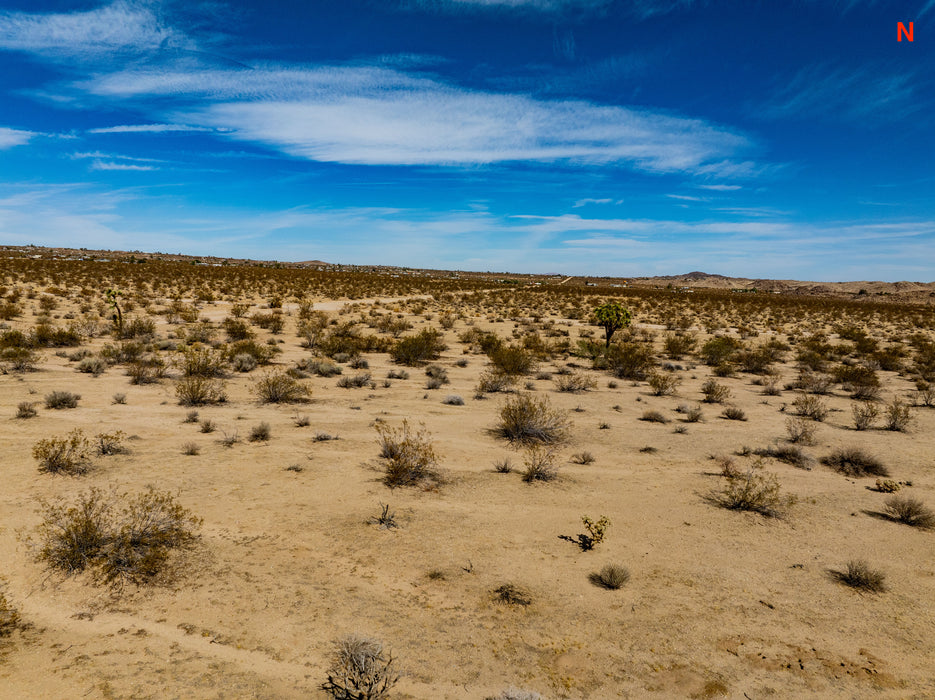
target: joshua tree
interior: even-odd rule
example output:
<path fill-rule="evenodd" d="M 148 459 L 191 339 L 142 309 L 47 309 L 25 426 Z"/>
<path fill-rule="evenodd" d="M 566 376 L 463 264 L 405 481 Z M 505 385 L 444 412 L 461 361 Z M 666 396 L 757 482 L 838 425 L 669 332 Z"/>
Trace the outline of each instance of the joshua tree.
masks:
<path fill-rule="evenodd" d="M 598 325 L 604 328 L 605 332 L 605 347 L 609 347 L 610 340 L 615 332 L 619 329 L 629 327 L 631 320 L 631 312 L 618 302 L 608 302 L 595 309 L 594 316 Z"/>
<path fill-rule="evenodd" d="M 105 295 L 106 300 L 114 310 L 115 312 L 112 319 L 119 333 L 122 334 L 123 328 L 123 322 L 122 311 L 119 305 L 118 298 L 123 294 L 119 290 L 110 288 L 106 290 Z"/>

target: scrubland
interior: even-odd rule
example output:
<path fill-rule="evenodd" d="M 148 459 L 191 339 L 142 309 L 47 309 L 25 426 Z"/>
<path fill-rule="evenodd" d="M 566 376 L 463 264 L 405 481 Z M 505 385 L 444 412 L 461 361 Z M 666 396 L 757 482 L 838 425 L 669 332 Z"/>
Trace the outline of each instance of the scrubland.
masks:
<path fill-rule="evenodd" d="M 501 698 L 720 697 L 925 698 L 935 690 L 935 308 L 817 297 L 498 283 L 488 280 L 234 266 L 15 259 L 0 259 L 0 419 L 3 423 L 0 506 L 0 696 L 22 698 Z M 633 322 L 606 342 L 593 310 L 611 301 L 629 308 Z"/>

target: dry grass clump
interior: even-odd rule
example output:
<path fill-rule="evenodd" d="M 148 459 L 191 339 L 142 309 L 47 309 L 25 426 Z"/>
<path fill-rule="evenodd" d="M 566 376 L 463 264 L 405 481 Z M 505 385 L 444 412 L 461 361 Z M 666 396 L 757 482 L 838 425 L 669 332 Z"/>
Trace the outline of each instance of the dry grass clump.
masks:
<path fill-rule="evenodd" d="M 529 606 L 532 601 L 531 595 L 523 588 L 510 583 L 499 586 L 492 592 L 495 601 L 510 605 Z"/>
<path fill-rule="evenodd" d="M 188 456 L 197 456 L 200 452 L 200 446 L 196 443 L 192 441 L 188 441 L 182 445 L 182 454 Z"/>
<path fill-rule="evenodd" d="M 865 560 L 852 560 L 847 562 L 845 570 L 831 572 L 834 578 L 843 584 L 859 590 L 877 593 L 885 591 L 885 574 L 877 570 L 872 569 Z"/>
<path fill-rule="evenodd" d="M 460 406 L 464 406 L 464 399 L 459 395 L 448 395 L 443 399 L 442 403 L 446 405 Z"/>
<path fill-rule="evenodd" d="M 404 420 L 400 428 L 393 428 L 383 423 L 378 423 L 375 427 L 379 435 L 380 455 L 386 462 L 385 467 L 384 483 L 391 488 L 402 486 L 413 486 L 425 483 L 439 483 L 438 458 L 428 433 L 423 424 L 418 431 L 413 431 L 408 420 Z"/>
<path fill-rule="evenodd" d="M 712 499 L 716 504 L 727 509 L 754 512 L 767 517 L 781 517 L 790 501 L 780 495 L 780 485 L 774 474 L 758 474 L 752 469 L 745 474 L 734 476 L 729 476 L 725 487 L 719 492 L 713 494 Z"/>
<path fill-rule="evenodd" d="M 630 571 L 625 567 L 613 564 L 606 564 L 599 572 L 595 572 L 589 575 L 590 582 L 597 586 L 610 590 L 616 590 L 620 588 L 630 580 Z"/>
<path fill-rule="evenodd" d="M 669 422 L 667 418 L 658 410 L 645 410 L 639 420 L 649 422 L 665 424 Z"/>
<path fill-rule="evenodd" d="M 908 496 L 895 496 L 885 501 L 885 514 L 893 520 L 922 529 L 935 529 L 935 513 L 919 500 Z"/>
<path fill-rule="evenodd" d="M 19 419 L 28 419 L 36 416 L 37 412 L 34 402 L 24 401 L 18 404 L 15 417 Z"/>
<path fill-rule="evenodd" d="M 873 476 L 884 477 L 889 476 L 889 471 L 879 460 L 856 447 L 839 448 L 827 456 L 821 458 L 821 463 L 846 476 L 853 477 L 860 477 Z"/>
<path fill-rule="evenodd" d="M 572 455 L 571 460 L 573 463 L 581 465 L 587 465 L 592 464 L 595 460 L 593 454 L 587 451 L 583 451 Z"/>
<path fill-rule="evenodd" d="M 514 688 L 507 688 L 495 696 L 489 696 L 484 700 L 543 700 L 543 696 L 533 691 Z"/>
<path fill-rule="evenodd" d="M 340 388 L 361 388 L 370 385 L 372 380 L 371 375 L 368 371 L 351 376 L 347 375 L 343 376 L 338 380 L 337 385 Z"/>
<path fill-rule="evenodd" d="M 730 390 L 727 386 L 720 384 L 713 378 L 710 378 L 702 384 L 701 390 L 704 395 L 704 403 L 722 403 L 728 399 L 731 394 Z"/>
<path fill-rule="evenodd" d="M 559 392 L 574 393 L 578 393 L 594 389 L 598 385 L 595 379 L 581 372 L 574 372 L 566 375 L 559 375 L 555 380 L 556 388 Z"/>
<path fill-rule="evenodd" d="M 268 373 L 259 379 L 253 388 L 253 392 L 261 403 L 308 403 L 310 393 L 309 389 L 287 373 L 281 372 L 279 373 Z"/>
<path fill-rule="evenodd" d="M 801 469 L 809 469 L 811 464 L 812 460 L 800 447 L 789 445 L 773 445 L 766 448 L 754 450 L 754 452 L 757 456 L 768 457 L 784 462 Z"/>
<path fill-rule="evenodd" d="M 512 391 L 516 381 L 515 377 L 492 370 L 486 370 L 480 375 L 478 384 L 474 391 L 481 396 L 487 393 L 507 392 Z"/>
<path fill-rule="evenodd" d="M 500 409 L 500 421 L 494 429 L 495 434 L 511 441 L 529 445 L 533 444 L 558 445 L 568 440 L 570 431 L 570 423 L 566 412 L 553 408 L 546 396 L 539 398 L 527 393 L 522 393 L 508 399 Z"/>
<path fill-rule="evenodd" d="M 682 404 L 677 407 L 676 411 L 684 416 L 683 420 L 686 422 L 692 423 L 701 421 L 703 417 L 702 409 L 700 405 L 692 406 L 686 404 Z"/>
<path fill-rule="evenodd" d="M 337 642 L 327 674 L 327 679 L 321 688 L 331 696 L 340 700 L 378 700 L 386 697 L 392 687 L 397 683 L 399 677 L 394 667 L 395 659 L 390 653 L 384 651 L 383 644 L 377 640 L 356 635 L 350 635 Z"/>
<path fill-rule="evenodd" d="M 248 437 L 249 442 L 269 441 L 271 437 L 271 428 L 269 423 L 264 421 L 252 428 Z"/>
<path fill-rule="evenodd" d="M 41 504 L 42 521 L 36 531 L 37 558 L 51 568 L 71 574 L 93 568 L 103 581 L 110 583 L 125 582 L 142 583 L 151 580 L 165 568 L 171 550 L 189 547 L 194 541 L 201 521 L 175 501 L 171 494 L 149 490 L 136 495 L 114 493 L 107 496 L 99 489 L 93 488 L 78 497 L 76 504 L 69 506 L 61 502 Z"/>
<path fill-rule="evenodd" d="M 88 469 L 88 458 L 91 445 L 80 429 L 74 429 L 68 436 L 42 439 L 35 444 L 32 451 L 33 456 L 39 463 L 39 472 L 60 473 L 72 475 L 84 474 Z"/>
<path fill-rule="evenodd" d="M 81 397 L 80 395 L 66 391 L 53 391 L 45 396 L 45 405 L 47 409 L 67 409 L 76 408 Z"/>
<path fill-rule="evenodd" d="M 721 414 L 721 417 L 730 420 L 746 421 L 747 419 L 745 412 L 740 407 L 734 406 L 729 406 L 724 409 Z"/>
<path fill-rule="evenodd" d="M 179 404 L 186 406 L 196 406 L 223 403 L 227 398 L 222 381 L 199 376 L 182 377 L 177 383 L 175 389 Z"/>

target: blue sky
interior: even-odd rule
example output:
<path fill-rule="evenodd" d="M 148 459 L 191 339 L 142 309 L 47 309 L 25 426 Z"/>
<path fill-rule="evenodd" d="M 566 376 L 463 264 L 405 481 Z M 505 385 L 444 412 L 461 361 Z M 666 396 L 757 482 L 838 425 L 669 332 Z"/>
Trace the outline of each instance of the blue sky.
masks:
<path fill-rule="evenodd" d="M 0 0 L 0 243 L 132 249 L 288 260 L 308 259 L 463 269 L 629 276 L 679 273 L 698 269 L 727 275 L 825 280 L 934 280 L 935 245 L 935 0 L 349 0 L 286 2 Z M 914 23 L 914 42 L 896 42 L 899 21 Z"/>

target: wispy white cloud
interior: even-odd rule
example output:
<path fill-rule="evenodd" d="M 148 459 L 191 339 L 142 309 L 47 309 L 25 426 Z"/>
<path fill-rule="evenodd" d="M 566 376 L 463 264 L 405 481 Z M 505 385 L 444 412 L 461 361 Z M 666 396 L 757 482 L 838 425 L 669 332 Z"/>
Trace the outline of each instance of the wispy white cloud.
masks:
<path fill-rule="evenodd" d="M 122 125 L 89 129 L 88 133 L 98 134 L 121 133 L 160 133 L 183 132 L 199 132 L 212 131 L 212 129 L 184 124 L 143 124 L 139 125 Z"/>
<path fill-rule="evenodd" d="M 577 200 L 574 204 L 572 208 L 578 208 L 589 205 L 598 205 L 621 204 L 625 200 L 619 199 L 615 200 L 611 198 L 585 198 Z"/>
<path fill-rule="evenodd" d="M 843 120 L 871 126 L 883 121 L 902 119 L 930 104 L 930 100 L 921 98 L 916 89 L 921 84 L 914 71 L 891 72 L 880 66 L 867 66 L 857 69 L 838 67 L 826 63 L 803 68 L 775 89 L 767 102 L 750 109 L 753 114 L 773 119 L 806 119 L 819 118 L 835 121 Z"/>
<path fill-rule="evenodd" d="M 153 166 L 141 165 L 131 163 L 95 160 L 90 167 L 93 170 L 108 171 L 153 171 L 159 169 Z"/>
<path fill-rule="evenodd" d="M 734 191 L 742 189 L 742 186 L 738 185 L 718 184 L 703 184 L 697 186 L 701 188 L 709 190 L 718 191 Z"/>
<path fill-rule="evenodd" d="M 52 58 L 61 58 L 112 52 L 120 50 L 143 51 L 169 46 L 176 47 L 193 45 L 184 35 L 161 21 L 152 8 L 154 3 L 119 0 L 109 5 L 88 11 L 65 13 L 35 13 L 7 11 L 0 13 L 0 49 L 25 51 Z"/>
<path fill-rule="evenodd" d="M 35 132 L 13 129 L 4 127 L 0 127 L 0 149 L 5 149 L 28 143 L 36 134 Z"/>
<path fill-rule="evenodd" d="M 666 194 L 666 197 L 673 199 L 684 201 L 697 202 L 702 202 L 707 201 L 706 198 L 688 195 L 670 194 Z"/>
<path fill-rule="evenodd" d="M 752 145 L 743 134 L 698 119 L 577 100 L 541 100 L 525 95 L 472 90 L 382 67 L 269 67 L 249 70 L 123 71 L 82 82 L 79 86 L 93 94 L 112 97 L 171 96 L 193 104 L 170 115 L 170 122 L 229 132 L 231 138 L 264 144 L 297 157 L 326 162 L 379 165 L 470 165 L 514 161 L 562 162 L 572 164 L 618 164 L 649 172 L 721 173 L 748 170 L 754 165 L 734 158 Z"/>

